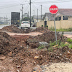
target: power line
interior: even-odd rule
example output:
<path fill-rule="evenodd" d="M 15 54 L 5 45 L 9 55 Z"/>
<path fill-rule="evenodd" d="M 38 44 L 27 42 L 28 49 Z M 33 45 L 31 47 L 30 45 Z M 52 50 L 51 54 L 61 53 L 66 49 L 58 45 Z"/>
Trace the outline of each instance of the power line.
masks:
<path fill-rule="evenodd" d="M 72 0 L 68 1 L 49 1 L 37 2 L 31 2 L 34 3 L 58 3 L 67 2 L 71 2 Z"/>
<path fill-rule="evenodd" d="M 11 14 L 9 13 L 0 13 L 1 14 Z"/>
<path fill-rule="evenodd" d="M 34 7 L 37 9 L 41 6 L 38 7 L 38 8 L 33 4 L 33 8 Z M 42 12 L 39 10 L 38 10 L 38 11 Z"/>
<path fill-rule="evenodd" d="M 12 6 L 1 8 L 0 9 L 8 8 L 18 6 L 20 5 L 12 5 Z"/>
<path fill-rule="evenodd" d="M 49 8 L 47 7 L 46 7 L 43 5 L 42 4 L 43 10 L 47 10 Z M 40 4 L 35 4 L 34 2 L 35 5 L 40 6 Z"/>
<path fill-rule="evenodd" d="M 0 8 L 12 7 L 13 6 L 20 5 L 20 3 L 18 4 L 19 3 L 15 3 L 13 4 L 9 4 L 2 6 L 0 6 Z M 25 4 L 29 4 L 27 3 L 22 3 Z"/>
<path fill-rule="evenodd" d="M 28 4 L 25 10 L 24 8 L 24 14 L 26 12 L 29 6 Z"/>

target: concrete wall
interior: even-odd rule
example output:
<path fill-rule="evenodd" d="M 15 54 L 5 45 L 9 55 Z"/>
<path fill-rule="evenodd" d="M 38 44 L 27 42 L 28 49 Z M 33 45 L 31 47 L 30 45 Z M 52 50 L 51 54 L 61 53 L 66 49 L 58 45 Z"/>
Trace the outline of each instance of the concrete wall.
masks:
<path fill-rule="evenodd" d="M 37 19 L 34 19 L 35 24 L 37 21 Z M 38 22 L 42 21 L 40 20 L 42 19 L 38 19 Z"/>
<path fill-rule="evenodd" d="M 72 28 L 72 21 L 70 20 L 63 20 L 59 21 L 55 21 L 56 25 L 56 29 L 62 29 L 60 28 L 65 29 Z M 54 28 L 54 21 L 47 21 L 48 28 Z M 44 21 L 40 22 L 38 22 L 37 25 L 37 27 L 41 27 L 43 25 L 44 27 Z"/>
<path fill-rule="evenodd" d="M 68 20 L 72 20 L 72 17 L 68 17 Z"/>

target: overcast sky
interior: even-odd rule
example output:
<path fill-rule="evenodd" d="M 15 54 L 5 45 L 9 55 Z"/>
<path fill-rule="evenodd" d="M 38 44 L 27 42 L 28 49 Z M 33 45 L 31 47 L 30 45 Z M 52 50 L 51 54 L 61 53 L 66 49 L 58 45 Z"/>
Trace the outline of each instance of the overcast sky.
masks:
<path fill-rule="evenodd" d="M 19 4 L 24 4 L 24 10 L 23 8 L 24 13 L 28 13 L 29 9 L 30 11 L 29 1 L 31 0 L 0 0 L 0 17 L 4 17 L 8 16 L 6 17 L 11 18 L 11 12 L 20 12 L 21 16 L 22 14 L 22 13 L 20 9 L 23 7 Z M 41 4 L 42 6 L 42 14 L 44 14 L 48 12 L 49 12 L 49 7 L 54 4 L 58 6 L 58 8 L 71 8 L 72 10 L 72 1 L 70 0 L 32 0 L 32 15 L 35 15 L 33 14 L 37 15 L 37 10 L 38 8 L 38 13 L 40 16 L 41 12 Z M 64 1 L 65 1 L 65 2 L 64 3 Z"/>

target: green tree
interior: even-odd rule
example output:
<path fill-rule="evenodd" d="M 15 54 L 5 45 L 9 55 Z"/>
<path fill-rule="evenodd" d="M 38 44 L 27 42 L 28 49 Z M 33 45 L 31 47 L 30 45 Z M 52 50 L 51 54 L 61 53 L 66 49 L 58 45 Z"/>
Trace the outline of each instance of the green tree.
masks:
<path fill-rule="evenodd" d="M 25 17 L 25 19 L 24 17 L 22 21 L 27 21 L 31 19 L 27 17 Z"/>

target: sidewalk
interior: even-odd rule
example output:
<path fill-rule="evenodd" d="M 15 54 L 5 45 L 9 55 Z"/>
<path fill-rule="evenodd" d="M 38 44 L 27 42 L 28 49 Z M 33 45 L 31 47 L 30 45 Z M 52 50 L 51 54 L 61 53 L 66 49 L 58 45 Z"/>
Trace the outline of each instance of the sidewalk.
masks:
<path fill-rule="evenodd" d="M 72 35 L 64 34 L 64 36 L 68 37 L 66 38 L 71 38 L 72 40 Z"/>

